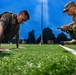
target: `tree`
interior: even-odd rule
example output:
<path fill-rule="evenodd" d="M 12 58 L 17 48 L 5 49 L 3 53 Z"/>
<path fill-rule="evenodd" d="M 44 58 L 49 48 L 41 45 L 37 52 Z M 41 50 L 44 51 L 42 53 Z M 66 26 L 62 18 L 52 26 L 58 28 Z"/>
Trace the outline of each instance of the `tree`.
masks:
<path fill-rule="evenodd" d="M 35 39 L 34 30 L 33 30 L 29 32 L 28 35 L 27 43 L 35 43 Z"/>
<path fill-rule="evenodd" d="M 40 43 L 41 39 L 41 34 L 36 41 L 36 43 Z"/>
<path fill-rule="evenodd" d="M 63 33 L 59 33 L 61 34 L 58 34 L 57 39 L 59 44 L 60 41 L 67 41 L 68 40 L 67 36 Z"/>
<path fill-rule="evenodd" d="M 53 33 L 52 34 L 52 30 L 48 27 L 46 28 L 44 28 L 43 31 L 43 43 L 47 43 L 48 40 L 54 40 L 55 37 Z M 41 38 L 41 37 L 40 35 L 36 42 L 39 43 Z"/>
<path fill-rule="evenodd" d="M 46 28 L 44 28 L 43 33 L 43 39 L 44 43 L 47 43 L 48 40 L 54 40 L 55 37 L 53 33 L 52 34 L 52 30 L 48 27 Z"/>

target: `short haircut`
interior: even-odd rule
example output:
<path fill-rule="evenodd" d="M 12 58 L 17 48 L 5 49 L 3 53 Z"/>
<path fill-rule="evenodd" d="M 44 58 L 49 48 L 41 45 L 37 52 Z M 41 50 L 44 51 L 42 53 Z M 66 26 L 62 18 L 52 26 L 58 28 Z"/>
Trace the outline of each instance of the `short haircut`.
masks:
<path fill-rule="evenodd" d="M 23 14 L 28 17 L 26 18 L 29 19 L 30 19 L 30 16 L 28 11 L 26 10 L 22 10 L 22 12 L 21 10 L 19 14 Z"/>

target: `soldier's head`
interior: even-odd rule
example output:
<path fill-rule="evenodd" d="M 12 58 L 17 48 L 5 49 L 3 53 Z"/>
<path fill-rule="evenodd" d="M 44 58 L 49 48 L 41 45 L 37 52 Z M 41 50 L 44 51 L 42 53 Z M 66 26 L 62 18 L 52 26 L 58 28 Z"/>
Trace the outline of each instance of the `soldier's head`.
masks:
<path fill-rule="evenodd" d="M 63 12 L 66 12 L 69 16 L 73 16 L 76 12 L 76 6 L 74 1 L 67 3 L 64 7 L 64 8 Z"/>
<path fill-rule="evenodd" d="M 30 17 L 28 11 L 24 10 L 20 11 L 22 12 L 19 12 L 18 16 L 17 14 L 17 19 L 18 23 L 22 23 L 28 20 L 29 18 L 30 20 Z"/>

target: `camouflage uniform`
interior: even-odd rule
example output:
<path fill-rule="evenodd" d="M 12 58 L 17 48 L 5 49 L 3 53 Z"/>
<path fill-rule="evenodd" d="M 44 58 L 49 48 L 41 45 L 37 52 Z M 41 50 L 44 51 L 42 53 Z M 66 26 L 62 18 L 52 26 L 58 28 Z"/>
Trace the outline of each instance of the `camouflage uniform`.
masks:
<path fill-rule="evenodd" d="M 4 22 L 3 26 L 4 32 L 3 36 L 4 36 L 1 41 L 4 42 L 6 42 L 12 39 L 15 35 L 19 33 L 20 24 L 18 23 L 16 18 L 17 16 L 17 15 L 12 13 L 6 12 L 2 14 L 0 21 L 3 21 Z"/>
<path fill-rule="evenodd" d="M 66 32 L 69 33 L 70 37 L 76 40 L 76 13 L 73 17 L 73 21 L 75 22 L 71 22 L 73 23 L 67 25 L 69 30 Z"/>
<path fill-rule="evenodd" d="M 75 9 L 75 14 L 72 16 L 73 22 L 67 25 L 68 27 L 68 31 L 67 32 L 73 40 L 71 41 L 67 41 L 64 43 L 76 43 L 76 11 Z M 75 5 L 75 2 L 70 2 L 66 4 L 64 8 L 63 12 L 65 12 L 73 5 Z"/>

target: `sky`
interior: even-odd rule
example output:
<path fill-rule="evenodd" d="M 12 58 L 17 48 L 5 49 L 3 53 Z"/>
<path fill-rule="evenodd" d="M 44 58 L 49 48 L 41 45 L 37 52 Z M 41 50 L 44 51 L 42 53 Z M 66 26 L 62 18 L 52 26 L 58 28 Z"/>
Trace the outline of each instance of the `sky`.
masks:
<path fill-rule="evenodd" d="M 28 37 L 28 32 L 32 31 L 33 30 L 35 31 L 35 35 L 36 39 L 40 36 L 42 32 L 41 25 L 42 15 L 43 17 L 43 29 L 47 27 L 49 27 L 51 30 L 52 28 L 52 30 L 56 37 L 59 33 L 63 32 L 59 30 L 57 30 L 57 28 L 62 26 L 65 25 L 66 25 L 72 22 L 72 17 L 69 16 L 65 13 L 63 13 L 64 5 L 69 2 L 72 1 L 74 1 L 76 4 L 76 0 L 0 0 L 0 13 L 2 13 L 6 11 L 12 12 L 16 14 L 17 14 L 22 10 L 26 10 L 28 11 L 30 15 L 30 19 L 26 22 L 20 26 L 20 30 L 19 32 L 20 34 L 20 38 L 23 39 L 27 39 Z M 42 9 L 41 7 L 43 1 L 43 15 L 42 13 Z"/>

